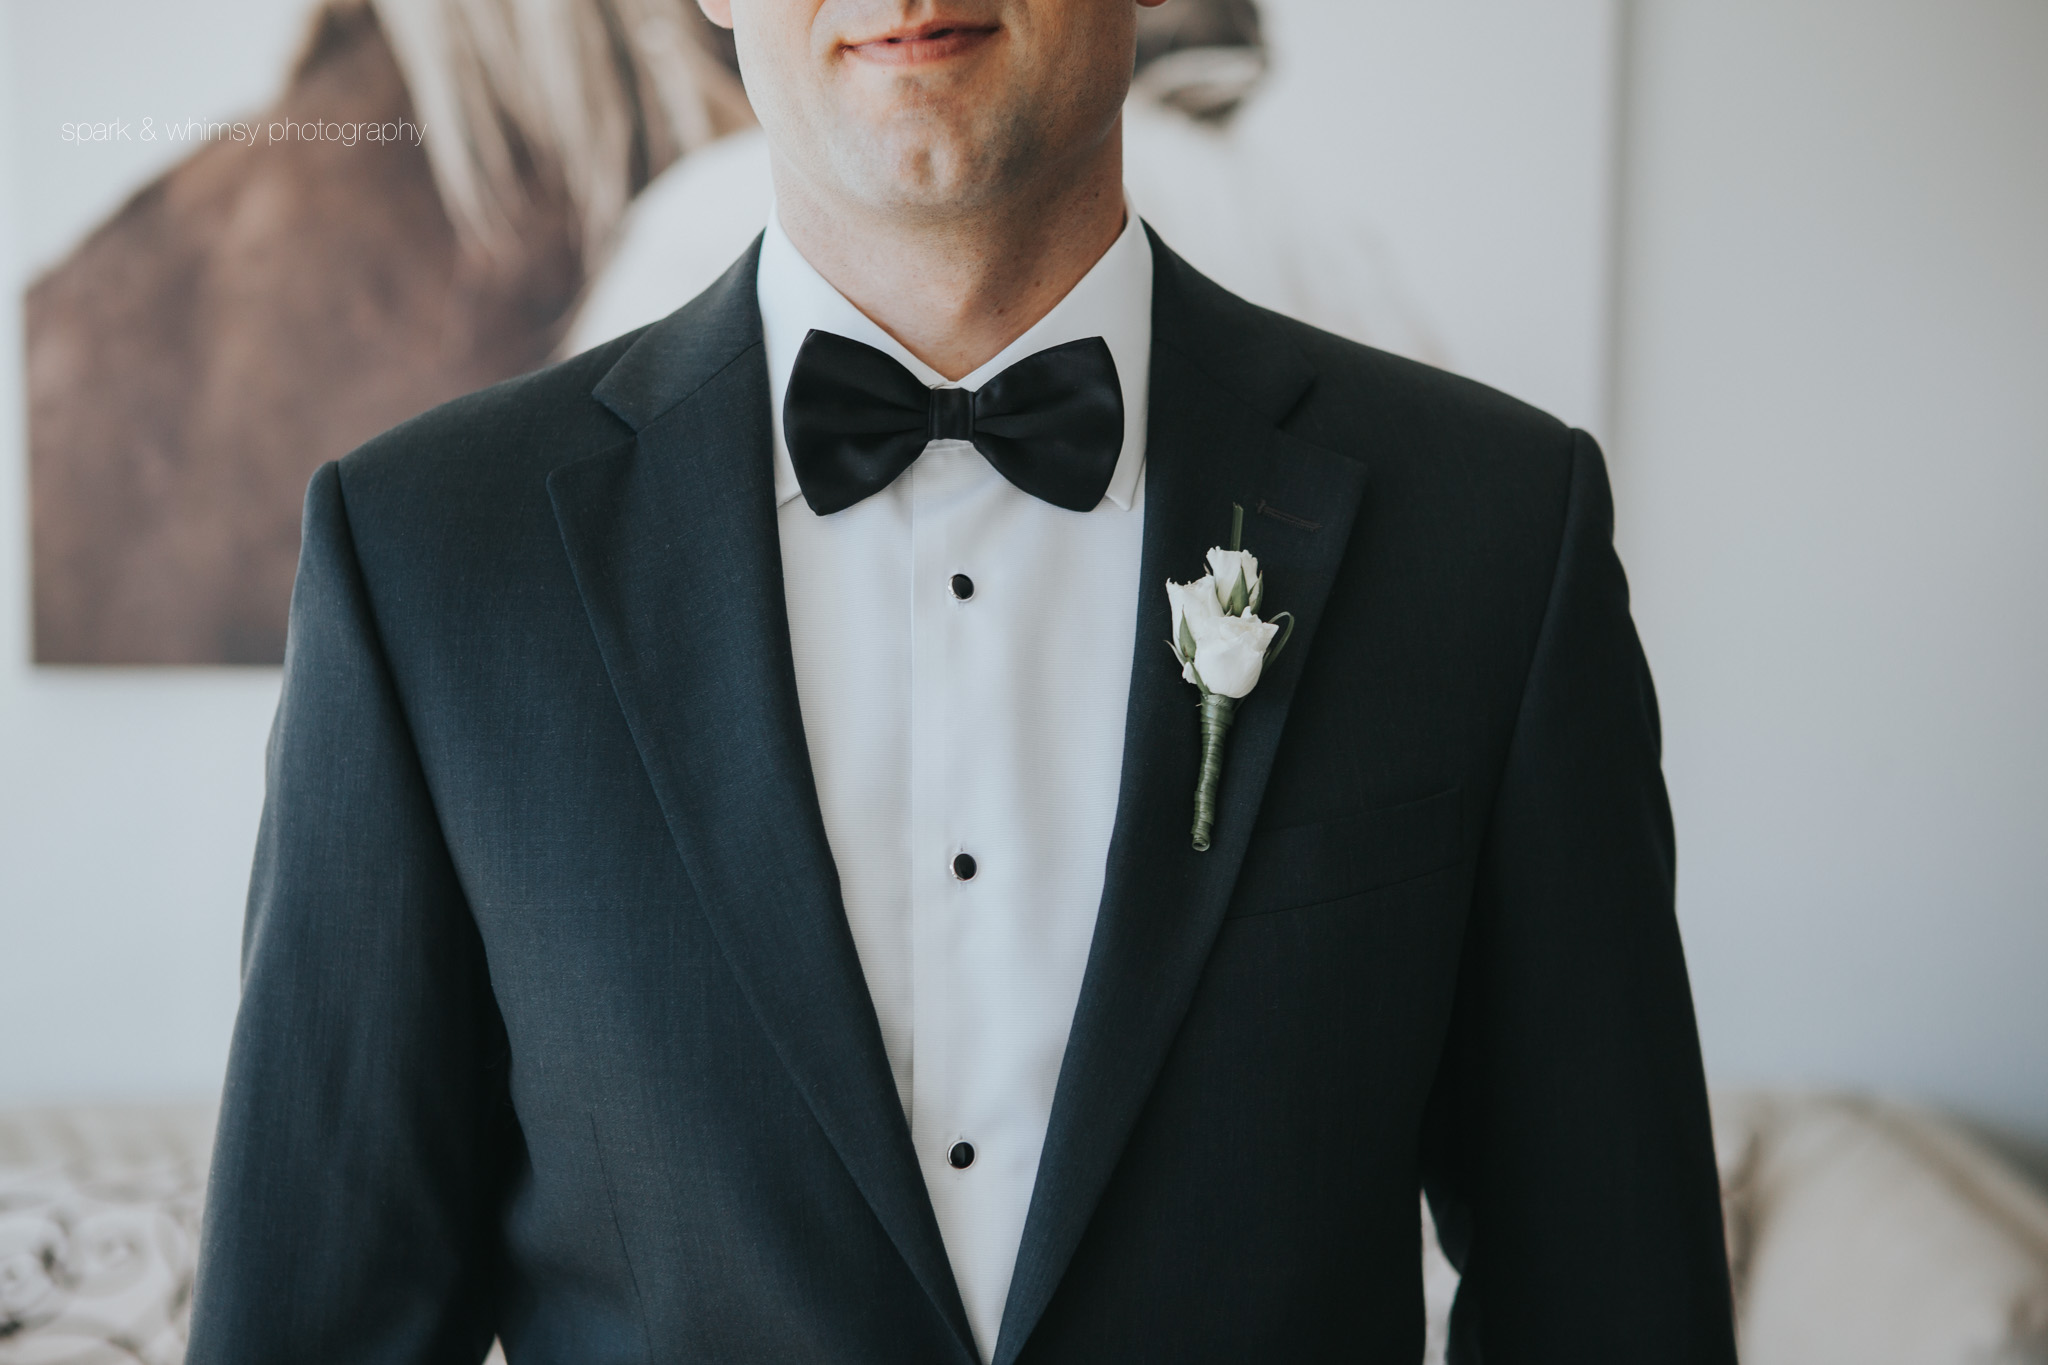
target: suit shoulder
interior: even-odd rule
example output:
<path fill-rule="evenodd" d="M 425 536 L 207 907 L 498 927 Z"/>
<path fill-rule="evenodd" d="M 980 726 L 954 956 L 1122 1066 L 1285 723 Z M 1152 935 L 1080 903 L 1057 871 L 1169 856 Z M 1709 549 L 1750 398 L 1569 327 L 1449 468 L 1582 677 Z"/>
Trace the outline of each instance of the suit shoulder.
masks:
<path fill-rule="evenodd" d="M 535 566 L 535 548 L 553 543 L 553 515 L 546 482 L 555 467 L 631 439 L 631 429 L 592 396 L 592 389 L 636 338 L 629 334 L 566 360 L 437 405 L 372 439 L 339 461 L 333 475 L 345 524 L 373 592 L 379 583 L 464 582 L 478 575 L 507 584 Z"/>
<path fill-rule="evenodd" d="M 393 495 L 435 503 L 445 498 L 475 499 L 543 483 L 549 470 L 567 459 L 599 449 L 630 437 L 630 428 L 592 396 L 593 388 L 641 334 L 637 330 L 541 369 L 488 386 L 437 405 L 371 439 L 340 461 L 340 478 L 352 501 Z"/>
<path fill-rule="evenodd" d="M 1566 425 L 1533 406 L 1473 380 L 1348 339 L 1252 303 L 1202 275 L 1154 240 L 1162 283 L 1171 292 L 1173 325 L 1188 335 L 1155 332 L 1155 343 L 1178 347 L 1219 384 L 1262 406 L 1268 395 L 1295 394 L 1284 410 L 1267 413 L 1293 434 L 1336 453 L 1381 464 L 1390 459 L 1428 459 L 1445 451 L 1460 451 L 1464 457 L 1550 465 L 1560 474 L 1569 468 L 1572 437 Z"/>
<path fill-rule="evenodd" d="M 1383 465 L 1388 459 L 1431 458 L 1454 450 L 1466 457 L 1554 464 L 1560 473 L 1568 466 L 1572 437 L 1568 426 L 1543 410 L 1482 383 L 1423 362 L 1372 347 L 1241 300 L 1236 300 L 1248 338 L 1264 353 L 1284 352 L 1296 357 L 1311 378 L 1282 424 L 1293 434 L 1337 453 Z"/>
<path fill-rule="evenodd" d="M 1352 524 L 1352 541 L 1364 549 L 1346 559 L 1375 590 L 1393 589 L 1415 599 L 1460 603 L 1453 615 L 1484 626 L 1489 639 L 1531 647 L 1545 613 L 1580 493 L 1594 481 L 1604 490 L 1604 470 L 1591 439 L 1541 410 L 1479 382 L 1343 338 L 1291 319 L 1264 313 L 1259 323 L 1264 347 L 1289 350 L 1306 373 L 1298 399 L 1278 424 L 1286 433 L 1328 454 L 1362 464 L 1367 492 Z"/>
<path fill-rule="evenodd" d="M 1276 321 L 1315 375 L 1285 427 L 1292 435 L 1367 464 L 1381 493 L 1421 506 L 1460 507 L 1464 515 L 1495 523 L 1556 529 L 1582 450 L 1591 440 L 1543 410 L 1482 383 L 1415 360 L 1385 352 L 1286 318 Z"/>
<path fill-rule="evenodd" d="M 1290 334 L 1318 375 L 1287 427 L 1297 437 L 1365 462 L 1377 492 L 1406 513 L 1431 522 L 1459 522 L 1502 540 L 1525 540 L 1538 554 L 1560 534 L 1581 453 L 1592 441 L 1540 408 L 1442 368 L 1344 340 L 1303 323 L 1290 323 Z"/>
<path fill-rule="evenodd" d="M 1291 319 L 1280 318 L 1292 341 L 1318 373 L 1305 417 L 1323 405 L 1349 416 L 1370 405 L 1382 420 L 1414 425 L 1417 435 L 1434 426 L 1462 436 L 1484 435 L 1489 442 L 1552 451 L 1568 445 L 1569 429 L 1563 422 L 1539 408 L 1478 381 L 1423 362 L 1378 349 Z"/>
<path fill-rule="evenodd" d="M 1498 561 L 1504 581 L 1547 580 L 1583 452 L 1598 453 L 1591 440 L 1548 413 L 1477 381 L 1344 338 L 1227 295 L 1237 368 L 1295 373 L 1298 383 L 1265 387 L 1299 395 L 1277 422 L 1292 437 L 1367 466 L 1379 535 L 1393 525 L 1429 531 L 1422 542 L 1470 566 Z"/>

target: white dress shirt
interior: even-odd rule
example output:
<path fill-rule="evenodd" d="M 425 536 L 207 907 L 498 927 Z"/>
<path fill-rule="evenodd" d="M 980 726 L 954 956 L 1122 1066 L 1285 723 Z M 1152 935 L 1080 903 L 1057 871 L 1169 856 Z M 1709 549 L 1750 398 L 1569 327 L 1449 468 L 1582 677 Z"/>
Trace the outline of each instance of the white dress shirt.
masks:
<path fill-rule="evenodd" d="M 756 279 L 773 407 L 775 485 L 786 596 L 802 721 L 846 912 L 940 1230 L 983 1359 L 994 1349 L 1096 920 L 1118 790 L 1139 585 L 1152 288 L 1151 248 L 1136 214 L 1129 215 L 1111 249 L 1049 314 L 959 385 L 972 391 L 1025 355 L 1082 337 L 1103 336 L 1116 363 L 1126 411 L 1124 446 L 1104 500 L 1086 514 L 1060 509 L 1014 488 L 968 442 L 936 439 L 894 484 L 850 508 L 821 518 L 804 501 L 782 437 L 782 404 L 799 346 L 813 327 L 876 346 L 933 387 L 946 382 L 846 300 L 799 254 L 771 213 Z M 971 1164 L 956 1170 L 948 1155 L 961 1142 L 973 1147 Z M 963 851 L 975 861 L 972 879 L 958 880 L 952 864 Z M 954 575 L 972 580 L 971 596 L 954 597 Z"/>

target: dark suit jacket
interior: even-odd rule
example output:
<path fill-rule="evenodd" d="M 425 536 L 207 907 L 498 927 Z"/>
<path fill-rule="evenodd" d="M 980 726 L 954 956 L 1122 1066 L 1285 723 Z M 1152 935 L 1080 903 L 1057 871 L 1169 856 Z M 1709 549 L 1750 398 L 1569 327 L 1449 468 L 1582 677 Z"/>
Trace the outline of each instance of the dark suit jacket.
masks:
<path fill-rule="evenodd" d="M 668 320 L 552 368 L 438 408 L 320 471 L 312 482 L 245 941 L 244 983 L 205 1225 L 193 1362 L 475 1362 L 498 1332 L 514 1362 L 971 1362 L 974 1353 L 842 908 L 801 731 L 780 578 L 754 254 Z M 1652 688 L 1629 616 L 1602 460 L 1589 438 L 1497 393 L 1260 311 L 1210 284 L 1158 244 L 1141 606 L 1129 642 L 1136 659 L 1107 884 L 995 1358 L 999 1362 L 1410 1361 L 1421 1351 L 1417 1189 L 1426 1183 L 1463 1278 L 1456 1349 L 1466 1361 L 1732 1361 L 1729 1293 L 1700 1061 L 1672 900 L 1673 851 Z M 1167 576 L 1193 577 L 1236 503 L 1294 640 L 1237 716 L 1211 851 L 1190 849 L 1198 710 L 1168 648 Z"/>

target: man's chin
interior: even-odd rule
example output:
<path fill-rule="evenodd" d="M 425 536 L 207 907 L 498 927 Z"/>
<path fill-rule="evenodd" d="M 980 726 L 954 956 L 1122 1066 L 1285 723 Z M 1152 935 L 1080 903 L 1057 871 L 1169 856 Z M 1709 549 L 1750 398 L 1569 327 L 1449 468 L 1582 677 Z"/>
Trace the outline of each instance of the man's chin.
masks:
<path fill-rule="evenodd" d="M 847 62 L 838 94 L 842 109 L 861 124 L 874 129 L 909 128 L 932 125 L 963 127 L 983 117 L 1012 92 L 1007 67 L 992 54 L 910 69 Z"/>
<path fill-rule="evenodd" d="M 1002 198 L 1002 187 L 1011 177 L 1004 172 L 1016 159 L 1006 155 L 979 118 L 950 119 L 930 107 L 868 126 L 868 135 L 851 138 L 850 155 L 837 159 L 836 172 L 857 197 L 879 208 L 931 211 L 972 208 Z"/>

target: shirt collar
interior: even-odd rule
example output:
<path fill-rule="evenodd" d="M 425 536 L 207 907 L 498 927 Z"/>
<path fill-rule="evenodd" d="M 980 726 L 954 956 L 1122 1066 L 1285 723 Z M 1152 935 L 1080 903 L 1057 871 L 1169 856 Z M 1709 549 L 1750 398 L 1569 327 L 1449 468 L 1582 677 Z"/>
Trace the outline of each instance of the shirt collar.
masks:
<path fill-rule="evenodd" d="M 1115 363 L 1125 405 L 1125 435 L 1118 462 L 1105 496 L 1122 511 L 1132 507 L 1144 463 L 1149 389 L 1153 265 L 1150 244 L 1140 220 L 1127 203 L 1125 227 L 1110 248 L 1056 306 L 1004 350 L 960 381 L 958 387 L 975 390 L 1015 362 L 1042 349 L 1091 336 L 1103 337 Z M 801 493 L 783 435 L 782 406 L 798 349 L 810 329 L 821 329 L 865 343 L 888 354 L 929 386 L 949 383 L 911 353 L 828 283 L 794 246 L 771 211 L 759 258 L 757 291 L 770 384 L 776 501 L 780 507 Z"/>

